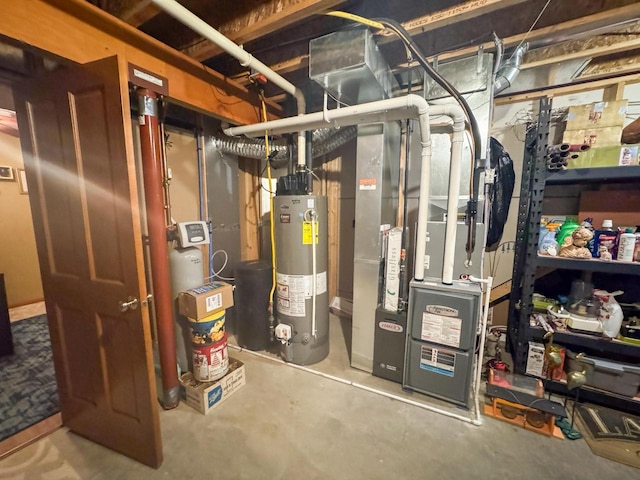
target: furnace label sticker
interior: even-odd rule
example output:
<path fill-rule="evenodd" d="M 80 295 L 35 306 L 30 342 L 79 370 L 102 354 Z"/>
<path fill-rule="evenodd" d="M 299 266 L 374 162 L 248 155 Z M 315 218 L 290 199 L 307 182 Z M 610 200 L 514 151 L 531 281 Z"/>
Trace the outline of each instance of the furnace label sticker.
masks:
<path fill-rule="evenodd" d="M 302 245 L 312 245 L 312 222 L 304 221 L 302 225 Z M 319 242 L 319 222 L 315 220 L 314 224 L 315 234 L 315 243 L 318 244 Z"/>
<path fill-rule="evenodd" d="M 422 319 L 421 340 L 459 348 L 460 342 L 462 320 L 459 318 L 440 315 L 424 312 Z"/>
<path fill-rule="evenodd" d="M 456 357 L 455 353 L 440 349 L 421 346 L 421 351 L 420 368 L 432 372 L 450 377 L 454 377 L 455 367 L 455 361 Z"/>
<path fill-rule="evenodd" d="M 277 273 L 277 300 L 278 312 L 287 315 L 295 317 L 303 317 L 307 314 L 305 308 L 306 280 L 305 275 L 289 275 Z"/>

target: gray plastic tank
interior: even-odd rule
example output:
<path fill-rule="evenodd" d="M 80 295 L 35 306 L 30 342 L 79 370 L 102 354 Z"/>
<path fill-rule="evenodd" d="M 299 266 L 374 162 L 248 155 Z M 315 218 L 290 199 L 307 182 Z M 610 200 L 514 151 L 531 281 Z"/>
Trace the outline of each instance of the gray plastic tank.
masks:
<path fill-rule="evenodd" d="M 274 200 L 274 221 L 275 225 L 277 282 L 276 297 L 277 323 L 290 325 L 292 329 L 292 339 L 282 346 L 281 353 L 285 361 L 303 365 L 313 364 L 325 359 L 329 352 L 329 303 L 327 287 L 327 259 L 328 255 L 327 210 L 327 197 L 312 195 L 277 195 Z M 313 248 L 312 233 L 316 234 L 315 252 L 316 266 L 316 281 L 313 283 Z M 315 286 L 315 323 L 313 317 L 314 305 L 313 287 Z M 311 225 L 314 217 L 316 223 Z"/>

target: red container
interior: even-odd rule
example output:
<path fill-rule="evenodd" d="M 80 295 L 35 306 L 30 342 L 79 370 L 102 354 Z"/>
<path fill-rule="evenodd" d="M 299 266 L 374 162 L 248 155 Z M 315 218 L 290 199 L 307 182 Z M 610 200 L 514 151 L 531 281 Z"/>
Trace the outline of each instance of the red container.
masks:
<path fill-rule="evenodd" d="M 193 359 L 194 369 L 193 373 L 196 380 L 203 382 L 211 382 L 220 379 L 228 372 L 229 366 L 229 362 L 227 344 L 227 335 L 225 333 L 221 341 L 208 345 L 193 345 Z"/>

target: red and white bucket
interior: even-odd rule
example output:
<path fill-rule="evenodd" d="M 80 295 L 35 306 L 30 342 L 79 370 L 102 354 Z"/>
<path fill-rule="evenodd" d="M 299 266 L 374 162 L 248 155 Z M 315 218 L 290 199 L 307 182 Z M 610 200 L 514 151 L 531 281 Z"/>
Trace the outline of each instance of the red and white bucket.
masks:
<path fill-rule="evenodd" d="M 192 345 L 193 349 L 193 373 L 196 380 L 203 382 L 211 382 L 221 378 L 229 371 L 229 362 L 227 344 L 227 335 L 225 333 L 222 339 L 218 342 L 208 345 Z"/>

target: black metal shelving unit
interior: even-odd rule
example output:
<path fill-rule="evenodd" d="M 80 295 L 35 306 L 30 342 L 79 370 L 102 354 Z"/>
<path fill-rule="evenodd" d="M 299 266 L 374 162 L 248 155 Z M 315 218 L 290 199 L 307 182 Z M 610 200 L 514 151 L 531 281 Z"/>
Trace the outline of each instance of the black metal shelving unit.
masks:
<path fill-rule="evenodd" d="M 517 227 L 513 274 L 513 285 L 510 297 L 507 346 L 512 355 L 516 373 L 525 373 L 529 341 L 540 341 L 544 335 L 542 329 L 530 326 L 530 318 L 533 311 L 532 299 L 534 291 L 537 271 L 539 267 L 586 272 L 598 272 L 609 274 L 640 276 L 640 264 L 626 262 L 570 259 L 537 255 L 537 248 L 545 185 L 582 184 L 611 182 L 620 183 L 640 182 L 640 166 L 624 167 L 605 167 L 585 169 L 573 169 L 550 173 L 546 172 L 545 157 L 548 144 L 551 103 L 546 97 L 540 100 L 538 121 L 528 129 L 526 137 Z M 640 360 L 640 346 L 618 341 L 609 341 L 596 336 L 571 332 L 555 332 L 554 343 L 592 355 L 637 364 Z M 582 387 L 580 394 L 581 401 L 604 405 L 633 413 L 640 410 L 640 401 L 635 399 L 589 387 Z M 575 396 L 567 391 L 564 382 L 545 381 L 546 389 L 556 394 Z"/>

